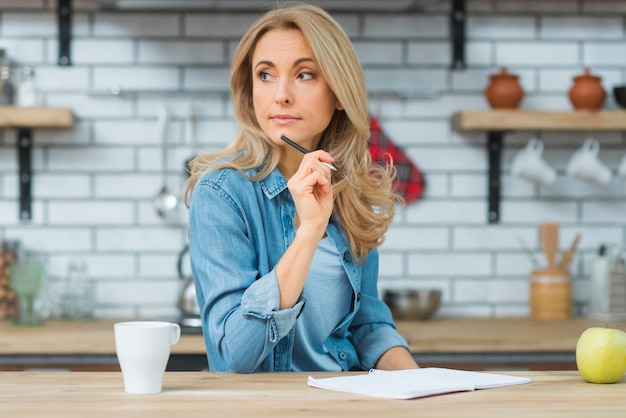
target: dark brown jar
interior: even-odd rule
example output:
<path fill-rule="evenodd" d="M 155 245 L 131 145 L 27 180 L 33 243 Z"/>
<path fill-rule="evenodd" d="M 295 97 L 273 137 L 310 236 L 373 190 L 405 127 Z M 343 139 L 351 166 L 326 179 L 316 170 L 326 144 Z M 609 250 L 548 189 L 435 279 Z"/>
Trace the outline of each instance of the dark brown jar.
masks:
<path fill-rule="evenodd" d="M 600 77 L 592 75 L 589 68 L 585 68 L 585 71 L 583 75 L 575 76 L 573 84 L 569 92 L 569 98 L 573 106 L 577 110 L 597 110 L 601 108 L 606 97 L 606 92 L 602 86 Z"/>
<path fill-rule="evenodd" d="M 484 93 L 487 100 L 492 109 L 517 109 L 525 93 L 519 83 L 518 76 L 513 74 L 509 73 L 505 67 L 501 67 L 500 73 L 494 74 L 490 76 L 490 82 Z"/>

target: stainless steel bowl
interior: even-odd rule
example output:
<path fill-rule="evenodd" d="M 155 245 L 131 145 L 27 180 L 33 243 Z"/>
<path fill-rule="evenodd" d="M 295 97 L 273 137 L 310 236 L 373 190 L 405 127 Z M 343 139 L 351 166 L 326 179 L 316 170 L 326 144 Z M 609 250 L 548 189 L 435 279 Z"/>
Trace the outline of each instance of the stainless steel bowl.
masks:
<path fill-rule="evenodd" d="M 437 311 L 441 303 L 442 290 L 437 289 L 387 289 L 384 293 L 383 300 L 390 309 L 395 320 L 423 320 L 431 318 Z"/>

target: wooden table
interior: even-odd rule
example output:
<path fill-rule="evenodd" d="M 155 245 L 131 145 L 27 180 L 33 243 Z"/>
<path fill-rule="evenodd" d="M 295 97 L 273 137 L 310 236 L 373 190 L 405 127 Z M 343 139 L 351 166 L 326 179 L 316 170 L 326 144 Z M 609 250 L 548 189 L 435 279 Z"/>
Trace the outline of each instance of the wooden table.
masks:
<path fill-rule="evenodd" d="M 399 332 L 407 339 L 414 355 L 420 364 L 476 370 L 499 368 L 506 369 L 555 370 L 574 369 L 574 351 L 579 336 L 588 327 L 606 324 L 581 318 L 558 321 L 534 320 L 523 318 L 436 318 L 428 321 L 402 321 L 397 323 Z M 30 367 L 45 367 L 47 363 L 54 367 L 65 367 L 74 370 L 106 370 L 117 369 L 113 332 L 114 320 L 95 320 L 82 322 L 62 321 L 48 321 L 43 327 L 17 328 L 7 321 L 0 321 L 0 370 L 19 370 Z M 202 335 L 183 335 L 178 343 L 172 347 L 172 359 L 203 359 L 206 353 Z M 610 327 L 626 330 L 626 321 L 611 322 Z M 73 359 L 80 359 L 84 366 L 77 365 L 72 363 Z M 189 370 L 181 367 L 177 370 Z M 58 360 L 55 364 L 51 359 Z M 100 364 L 91 360 L 98 360 Z"/>
<path fill-rule="evenodd" d="M 469 392 L 463 392 L 410 400 L 392 400 L 330 391 L 308 387 L 306 381 L 307 373 L 268 373 L 247 375 L 230 373 L 215 373 L 201 372 L 165 374 L 162 393 L 155 395 L 131 395 L 124 393 L 121 372 L 56 373 L 52 372 L 0 372 L 0 415 L 4 418 L 61 417 L 65 418 L 146 416 L 151 418 L 194 417 L 335 417 L 439 417 L 507 417 L 511 416 L 574 417 L 623 417 L 626 410 L 626 377 L 616 384 L 597 385 L 584 382 L 576 372 L 507 372 L 507 374 L 528 376 L 533 380 L 530 384 Z M 315 377 L 330 377 L 337 373 L 310 373 Z"/>

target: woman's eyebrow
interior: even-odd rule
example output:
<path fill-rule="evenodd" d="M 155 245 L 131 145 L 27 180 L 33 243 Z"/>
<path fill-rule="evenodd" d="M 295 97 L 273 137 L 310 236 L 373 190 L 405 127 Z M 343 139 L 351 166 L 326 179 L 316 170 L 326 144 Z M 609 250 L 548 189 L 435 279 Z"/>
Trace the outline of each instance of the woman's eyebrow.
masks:
<path fill-rule="evenodd" d="M 313 58 L 307 57 L 303 57 L 298 59 L 294 62 L 293 67 L 295 67 L 303 63 L 304 62 L 314 62 Z M 256 68 L 261 65 L 266 65 L 270 67 L 275 67 L 274 63 L 268 60 L 261 60 L 255 65 L 255 69 Z"/>
<path fill-rule="evenodd" d="M 294 63 L 294 67 L 299 65 L 303 63 L 304 62 L 314 62 L 314 60 L 312 58 L 308 57 L 304 57 L 297 59 Z"/>
<path fill-rule="evenodd" d="M 274 67 L 275 66 L 271 61 L 265 60 L 261 60 L 256 64 L 254 68 L 256 68 L 261 65 L 266 65 L 270 67 Z"/>

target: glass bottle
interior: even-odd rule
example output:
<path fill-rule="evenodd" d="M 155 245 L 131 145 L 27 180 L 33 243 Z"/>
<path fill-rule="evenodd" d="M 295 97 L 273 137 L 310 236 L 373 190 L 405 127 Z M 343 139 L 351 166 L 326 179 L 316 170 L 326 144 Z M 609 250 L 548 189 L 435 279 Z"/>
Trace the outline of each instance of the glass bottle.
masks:
<path fill-rule="evenodd" d="M 18 86 L 17 93 L 17 105 L 23 107 L 32 107 L 37 105 L 37 93 L 34 78 L 34 70 L 29 66 L 25 66 L 27 67 L 23 67 L 21 80 Z"/>
<path fill-rule="evenodd" d="M 2 95 L 1 102 L 0 104 L 5 105 L 10 105 L 14 104 L 14 88 L 13 84 L 11 80 L 11 67 L 10 63 L 5 54 L 5 50 L 0 49 L 0 79 Z"/>

